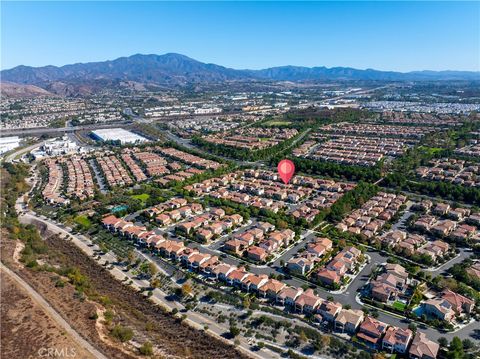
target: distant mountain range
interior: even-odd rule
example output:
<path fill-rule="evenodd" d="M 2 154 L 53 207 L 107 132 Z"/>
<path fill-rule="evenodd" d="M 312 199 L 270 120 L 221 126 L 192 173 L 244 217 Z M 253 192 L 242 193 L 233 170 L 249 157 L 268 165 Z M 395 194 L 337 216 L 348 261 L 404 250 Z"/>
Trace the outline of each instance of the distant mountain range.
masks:
<path fill-rule="evenodd" d="M 69 87 L 81 88 L 85 84 L 91 86 L 93 82 L 98 86 L 119 82 L 130 81 L 161 86 L 181 86 L 189 84 L 214 83 L 229 81 L 290 81 L 365 80 L 388 81 L 465 80 L 480 80 L 480 72 L 458 71 L 418 71 L 405 73 L 389 71 L 380 71 L 371 69 L 363 70 L 345 67 L 328 68 L 324 67 L 310 67 L 286 66 L 276 67 L 260 70 L 238 70 L 201 62 L 179 54 L 170 53 L 162 55 L 146 55 L 138 54 L 128 57 L 123 57 L 110 61 L 71 64 L 59 67 L 53 66 L 36 67 L 20 66 L 0 72 L 1 81 L 27 85 L 34 85 L 49 91 L 58 92 L 67 91 Z"/>

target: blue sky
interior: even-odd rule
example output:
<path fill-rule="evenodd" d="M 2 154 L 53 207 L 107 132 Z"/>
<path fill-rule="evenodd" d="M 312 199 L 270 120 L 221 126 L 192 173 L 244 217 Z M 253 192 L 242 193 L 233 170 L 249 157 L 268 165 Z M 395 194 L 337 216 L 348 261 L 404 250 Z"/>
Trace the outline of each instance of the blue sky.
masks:
<path fill-rule="evenodd" d="M 344 66 L 402 71 L 419 70 L 480 70 L 480 2 L 453 3 L 443 2 L 250 2 L 175 3 L 157 2 L 2 2 L 1 15 L 1 69 L 9 68 L 22 64 L 31 66 L 58 65 L 79 62 L 101 61 L 134 54 L 177 52 L 199 60 L 229 67 L 254 69 L 284 65 L 321 66 Z"/>

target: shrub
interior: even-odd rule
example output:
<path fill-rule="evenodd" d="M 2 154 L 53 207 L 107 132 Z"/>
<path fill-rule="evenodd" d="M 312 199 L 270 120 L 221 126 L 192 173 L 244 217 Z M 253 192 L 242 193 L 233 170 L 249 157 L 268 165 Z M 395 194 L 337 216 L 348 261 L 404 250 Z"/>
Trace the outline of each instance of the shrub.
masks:
<path fill-rule="evenodd" d="M 143 355 L 152 355 L 153 353 L 153 347 L 152 343 L 148 342 L 143 343 L 143 345 L 139 348 L 139 352 Z"/>
<path fill-rule="evenodd" d="M 114 316 L 114 313 L 110 310 L 106 310 L 104 314 L 105 321 L 108 323 L 109 323 L 113 320 Z"/>
<path fill-rule="evenodd" d="M 122 343 L 131 340 L 133 337 L 133 333 L 132 329 L 120 325 L 116 325 L 111 331 L 111 335 L 115 338 L 121 341 Z"/>

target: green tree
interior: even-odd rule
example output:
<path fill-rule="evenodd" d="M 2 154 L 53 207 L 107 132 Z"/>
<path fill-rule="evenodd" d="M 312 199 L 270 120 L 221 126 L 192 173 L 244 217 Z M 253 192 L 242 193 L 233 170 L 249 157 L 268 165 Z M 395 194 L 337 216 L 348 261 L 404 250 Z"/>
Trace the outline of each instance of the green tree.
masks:
<path fill-rule="evenodd" d="M 239 335 L 240 333 L 240 329 L 237 327 L 233 325 L 231 325 L 229 329 L 229 334 L 230 332 L 231 337 L 233 337 L 233 338 Z"/>

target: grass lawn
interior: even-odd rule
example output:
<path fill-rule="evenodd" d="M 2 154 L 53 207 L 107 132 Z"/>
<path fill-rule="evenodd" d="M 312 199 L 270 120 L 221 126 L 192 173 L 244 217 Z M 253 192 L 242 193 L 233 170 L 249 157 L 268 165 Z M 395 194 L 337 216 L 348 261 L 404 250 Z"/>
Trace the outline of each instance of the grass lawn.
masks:
<path fill-rule="evenodd" d="M 437 153 L 442 151 L 443 150 L 442 148 L 432 147 L 420 146 L 419 148 L 426 153 L 433 155 Z"/>
<path fill-rule="evenodd" d="M 405 310 L 406 304 L 398 301 L 397 301 L 393 303 L 392 307 L 398 310 L 402 310 L 401 311 Z"/>
<path fill-rule="evenodd" d="M 265 126 L 287 126 L 291 124 L 293 122 L 289 121 L 286 121 L 272 120 L 264 123 Z"/>
<path fill-rule="evenodd" d="M 80 215 L 76 217 L 75 217 L 74 221 L 85 229 L 89 229 L 90 228 L 92 224 L 90 220 L 85 216 L 84 215 Z"/>
<path fill-rule="evenodd" d="M 146 193 L 142 193 L 144 194 L 134 195 L 131 196 L 131 197 L 139 200 L 143 202 L 144 204 L 150 197 L 150 195 Z"/>

